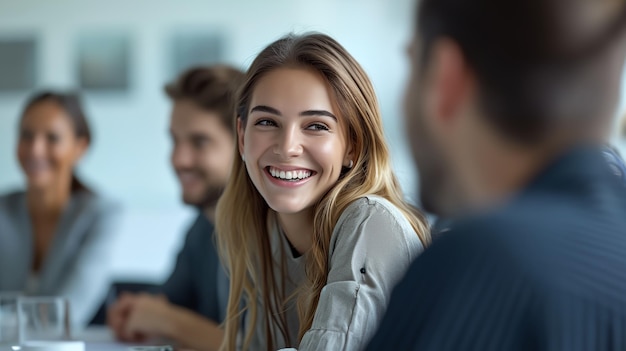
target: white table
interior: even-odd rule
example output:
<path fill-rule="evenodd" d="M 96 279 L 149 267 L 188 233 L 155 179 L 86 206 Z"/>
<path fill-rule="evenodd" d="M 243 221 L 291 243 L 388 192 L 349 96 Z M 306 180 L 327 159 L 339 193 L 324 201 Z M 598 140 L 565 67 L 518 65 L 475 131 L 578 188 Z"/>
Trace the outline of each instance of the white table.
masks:
<path fill-rule="evenodd" d="M 109 329 L 105 327 L 91 327 L 79 332 L 74 335 L 74 339 L 84 341 L 86 345 L 86 351 L 128 351 L 129 347 L 136 345 L 126 344 L 116 341 L 113 335 Z"/>
<path fill-rule="evenodd" d="M 137 346 L 147 346 L 143 345 L 124 343 L 117 341 L 111 331 L 105 327 L 90 327 L 85 330 L 74 332 L 72 336 L 73 340 L 85 342 L 85 351 L 129 351 L 130 347 Z M 4 350 L 0 347 L 0 351 Z"/>

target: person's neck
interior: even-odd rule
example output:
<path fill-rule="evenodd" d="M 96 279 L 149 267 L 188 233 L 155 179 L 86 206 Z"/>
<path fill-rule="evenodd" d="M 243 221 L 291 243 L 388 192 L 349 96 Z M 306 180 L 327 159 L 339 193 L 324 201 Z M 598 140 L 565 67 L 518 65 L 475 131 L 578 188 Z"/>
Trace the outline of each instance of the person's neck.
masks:
<path fill-rule="evenodd" d="M 573 147 L 583 144 L 603 144 L 609 133 L 610 125 L 598 123 L 596 125 L 562 128 L 557 132 L 552 133 L 542 141 L 538 141 L 527 145 L 515 142 L 497 132 L 492 128 L 482 124 L 475 125 L 475 133 L 464 140 L 462 146 L 456 148 L 462 151 L 458 156 L 456 164 L 460 165 L 456 172 L 461 183 L 461 191 L 463 199 L 455 210 L 456 214 L 486 210 L 502 204 L 525 188 L 543 170 L 558 157 Z"/>
<path fill-rule="evenodd" d="M 27 191 L 27 199 L 28 207 L 32 215 L 37 216 L 56 216 L 60 215 L 68 202 L 70 198 L 71 194 L 70 184 L 58 184 L 44 188 L 29 188 Z"/>
<path fill-rule="evenodd" d="M 212 206 L 210 206 L 204 207 L 202 211 L 203 213 L 211 223 L 215 223 L 216 211 L 216 206 L 214 205 Z"/>
<path fill-rule="evenodd" d="M 282 229 L 286 236 L 288 241 L 299 254 L 303 254 L 309 250 L 312 246 L 314 212 L 313 208 L 293 214 L 285 214 L 277 213 L 277 218 L 278 224 Z"/>
<path fill-rule="evenodd" d="M 466 207 L 472 212 L 478 212 L 496 207 L 504 203 L 524 189 L 548 164 L 564 150 L 565 146 L 541 144 L 540 146 L 528 147 L 498 139 L 497 143 L 478 142 L 475 148 L 471 151 L 472 155 L 466 154 L 463 158 L 465 172 L 460 171 L 459 175 L 465 189 Z"/>

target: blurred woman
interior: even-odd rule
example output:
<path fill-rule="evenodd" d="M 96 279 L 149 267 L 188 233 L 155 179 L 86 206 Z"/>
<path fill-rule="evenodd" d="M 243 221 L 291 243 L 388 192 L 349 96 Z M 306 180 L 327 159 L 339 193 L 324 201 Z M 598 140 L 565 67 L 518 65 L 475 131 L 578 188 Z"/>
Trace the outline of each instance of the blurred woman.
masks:
<path fill-rule="evenodd" d="M 35 96 L 26 104 L 19 123 L 19 136 L 17 146 L 17 157 L 26 181 L 26 190 L 8 194 L 0 197 L 0 291 L 19 291 L 29 295 L 55 295 L 67 298 L 70 303 L 70 318 L 73 326 L 82 327 L 86 325 L 104 298 L 109 286 L 107 266 L 117 208 L 90 190 L 75 176 L 75 167 L 90 145 L 91 135 L 89 127 L 77 96 L 52 92 L 44 92 Z"/>
<path fill-rule="evenodd" d="M 239 149 L 229 183 L 218 205 L 216 234 L 231 277 L 230 293 L 223 349 L 273 350 L 286 347 L 296 347 L 302 350 L 361 350 L 373 334 L 387 306 L 393 286 L 429 241 L 428 229 L 424 217 L 403 201 L 401 190 L 394 175 L 373 87 L 360 65 L 333 39 L 320 33 L 301 36 L 289 36 L 272 43 L 259 54 L 250 67 L 237 104 Z"/>

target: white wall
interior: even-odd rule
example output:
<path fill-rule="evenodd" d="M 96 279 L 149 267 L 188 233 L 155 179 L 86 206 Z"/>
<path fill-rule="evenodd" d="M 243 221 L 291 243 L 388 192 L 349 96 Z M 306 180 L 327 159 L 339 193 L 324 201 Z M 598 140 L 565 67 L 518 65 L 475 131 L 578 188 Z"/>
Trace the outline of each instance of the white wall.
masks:
<path fill-rule="evenodd" d="M 168 77 L 168 38 L 175 30 L 214 29 L 227 34 L 227 62 L 245 69 L 262 47 L 290 31 L 322 31 L 335 37 L 354 55 L 370 75 L 378 93 L 397 171 L 407 190 L 414 190 L 414 173 L 404 145 L 404 136 L 399 118 L 401 109 L 400 100 L 406 69 L 404 50 L 410 31 L 413 0 L 233 0 L 229 1 L 201 0 L 156 1 L 152 0 L 118 0 L 98 1 L 76 0 L 0 0 L 0 37 L 34 33 L 38 36 L 40 46 L 38 87 L 72 88 L 76 85 L 74 47 L 80 33 L 105 32 L 127 33 L 132 41 L 131 89 L 127 94 L 87 95 L 85 100 L 95 137 L 91 150 L 79 167 L 80 176 L 101 192 L 121 202 L 125 208 L 124 226 L 116 239 L 115 267 L 118 274 L 130 277 L 143 276 L 158 280 L 167 274 L 184 231 L 193 215 L 192 211 L 180 204 L 177 185 L 168 164 L 169 142 L 166 132 L 169 105 L 162 92 L 162 87 Z M 0 96 L 0 192 L 20 187 L 22 180 L 14 155 L 17 118 L 28 92 Z"/>

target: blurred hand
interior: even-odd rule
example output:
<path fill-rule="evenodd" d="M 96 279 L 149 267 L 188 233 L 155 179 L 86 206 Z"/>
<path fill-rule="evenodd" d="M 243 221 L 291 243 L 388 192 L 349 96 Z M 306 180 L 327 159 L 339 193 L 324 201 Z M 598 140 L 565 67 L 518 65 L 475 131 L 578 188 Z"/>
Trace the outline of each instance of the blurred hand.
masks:
<path fill-rule="evenodd" d="M 120 296 L 116 302 L 107 309 L 107 324 L 111 329 L 117 339 L 128 341 L 141 341 L 139 340 L 126 340 L 124 337 L 124 329 L 131 311 L 138 296 L 135 294 L 124 292 Z"/>
<path fill-rule="evenodd" d="M 137 341 L 142 341 L 148 338 L 170 337 L 168 327 L 174 308 L 163 295 L 154 295 L 142 293 L 131 298 L 130 307 L 121 331 L 122 336 L 122 340 Z M 122 310 L 125 306 L 120 307 Z"/>

